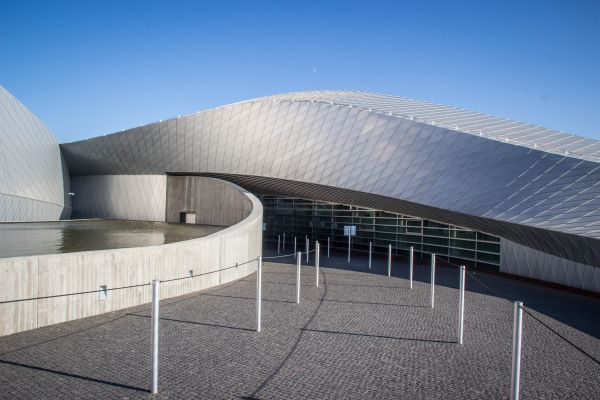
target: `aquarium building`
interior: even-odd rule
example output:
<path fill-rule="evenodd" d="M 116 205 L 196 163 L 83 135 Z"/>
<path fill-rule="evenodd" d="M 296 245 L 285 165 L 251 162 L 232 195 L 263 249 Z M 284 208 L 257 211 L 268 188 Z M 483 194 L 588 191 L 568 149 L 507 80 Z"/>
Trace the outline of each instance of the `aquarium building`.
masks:
<path fill-rule="evenodd" d="M 357 226 L 352 251 L 366 251 L 371 241 L 376 251 L 385 252 L 390 244 L 397 255 L 405 255 L 412 246 L 418 256 L 438 255 L 441 259 L 600 293 L 600 141 L 466 110 L 402 97 L 351 91 L 314 91 L 284 94 L 243 101 L 77 142 L 59 144 L 44 125 L 4 89 L 0 88 L 0 141 L 2 148 L 0 187 L 0 221 L 29 221 L 74 218 L 99 218 L 198 223 L 226 191 L 215 181 L 233 184 L 255 195 L 262 205 L 263 240 L 275 241 L 284 234 L 326 241 L 329 237 L 334 247 L 345 249 L 344 225 Z M 230 207 L 231 224 L 244 218 L 250 212 L 242 206 Z"/>

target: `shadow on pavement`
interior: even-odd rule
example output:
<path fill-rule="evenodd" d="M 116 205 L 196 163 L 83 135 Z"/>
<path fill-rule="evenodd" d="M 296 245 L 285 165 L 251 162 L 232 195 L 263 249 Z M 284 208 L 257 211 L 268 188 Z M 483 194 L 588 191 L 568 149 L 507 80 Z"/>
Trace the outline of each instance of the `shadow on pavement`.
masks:
<path fill-rule="evenodd" d="M 61 371 L 54 370 L 47 368 L 29 365 L 0 359 L 0 363 L 14 366 L 26 368 L 38 371 L 46 372 L 72 378 L 80 379 L 92 382 L 104 384 L 113 386 L 137 391 L 142 392 L 150 393 L 150 390 L 137 387 L 129 385 L 112 382 L 95 378 L 80 375 Z"/>
<path fill-rule="evenodd" d="M 415 338 L 399 337 L 379 335 L 366 334 L 360 333 L 344 332 L 338 331 L 320 330 L 307 328 L 301 328 L 302 331 L 330 334 L 345 335 L 365 337 L 379 338 L 386 339 L 401 340 L 423 342 L 437 343 L 448 344 L 456 344 L 456 341 L 451 341 L 431 339 L 423 339 Z"/>
<path fill-rule="evenodd" d="M 222 328 L 238 330 L 249 331 L 255 332 L 255 329 L 239 327 L 224 325 L 205 323 L 190 321 L 174 319 L 170 318 L 160 317 L 159 320 L 166 321 L 175 322 L 188 324 L 205 326 L 212 327 Z M 137 317 L 150 319 L 152 317 L 138 314 L 128 314 L 126 315 Z"/>

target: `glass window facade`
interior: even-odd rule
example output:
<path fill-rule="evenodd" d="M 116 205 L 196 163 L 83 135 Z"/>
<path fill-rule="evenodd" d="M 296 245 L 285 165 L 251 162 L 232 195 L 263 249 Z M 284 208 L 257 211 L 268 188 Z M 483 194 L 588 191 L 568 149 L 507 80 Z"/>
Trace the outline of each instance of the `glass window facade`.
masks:
<path fill-rule="evenodd" d="M 500 238 L 495 236 L 455 226 L 415 217 L 359 207 L 294 198 L 266 195 L 258 195 L 263 204 L 266 227 L 264 234 L 265 240 L 276 241 L 278 235 L 285 233 L 287 240 L 292 240 L 294 236 L 302 238 L 306 235 L 325 244 L 330 236 L 332 248 L 347 249 L 348 239 L 344 235 L 344 225 L 355 225 L 357 231 L 352 240 L 352 250 L 368 252 L 369 242 L 373 243 L 374 252 L 387 253 L 388 245 L 392 245 L 394 255 L 407 255 L 409 247 L 413 245 L 416 256 L 432 252 L 449 261 L 460 261 L 467 265 L 485 265 L 497 268 L 500 263 Z"/>

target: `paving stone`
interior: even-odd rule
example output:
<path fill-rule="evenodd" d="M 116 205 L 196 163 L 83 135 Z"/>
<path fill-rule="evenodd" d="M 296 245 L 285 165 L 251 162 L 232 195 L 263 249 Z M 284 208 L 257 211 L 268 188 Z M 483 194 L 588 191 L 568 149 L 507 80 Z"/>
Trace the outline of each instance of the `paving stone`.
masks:
<path fill-rule="evenodd" d="M 157 398 L 363 399 L 432 398 L 456 399 L 509 398 L 513 307 L 509 300 L 521 300 L 532 314 L 584 351 L 578 350 L 530 316 L 524 315 L 521 390 L 522 398 L 597 398 L 600 391 L 600 345 L 600 299 L 476 271 L 475 277 L 496 292 L 492 292 L 468 275 L 465 312 L 465 344 L 456 344 L 458 289 L 458 273 L 455 267 L 437 267 L 436 308 L 429 308 L 429 269 L 425 264 L 416 266 L 414 289 L 408 288 L 408 268 L 404 260 L 394 260 L 393 277 L 386 277 L 386 259 L 374 259 L 374 268 L 369 272 L 365 258 L 357 257 L 350 264 L 341 256 L 321 260 L 320 287 L 315 287 L 315 268 L 311 265 L 302 267 L 301 304 L 295 304 L 295 265 L 293 259 L 279 259 L 264 263 L 262 333 L 255 333 L 255 275 L 197 293 L 162 301 L 161 306 L 161 339 L 160 394 L 150 395 L 150 305 L 51 326 L 0 338 L 0 398 L 46 399 L 81 398 Z"/>

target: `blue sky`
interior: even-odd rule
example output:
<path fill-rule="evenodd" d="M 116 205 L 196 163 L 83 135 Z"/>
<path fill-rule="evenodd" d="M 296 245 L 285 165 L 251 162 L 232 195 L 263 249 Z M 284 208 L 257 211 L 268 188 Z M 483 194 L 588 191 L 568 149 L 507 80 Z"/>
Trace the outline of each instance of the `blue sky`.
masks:
<path fill-rule="evenodd" d="M 387 1 L 282 1 L 278 2 L 176 1 L 0 1 L 0 83 L 46 123 L 62 142 L 87 138 L 241 100 L 283 92 L 316 89 L 349 89 L 380 92 L 458 106 L 600 139 L 600 1 Z"/>

